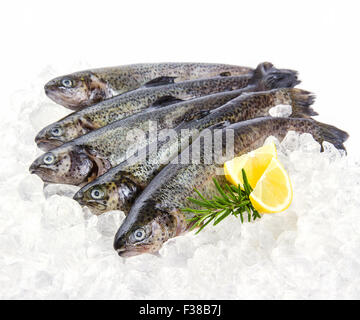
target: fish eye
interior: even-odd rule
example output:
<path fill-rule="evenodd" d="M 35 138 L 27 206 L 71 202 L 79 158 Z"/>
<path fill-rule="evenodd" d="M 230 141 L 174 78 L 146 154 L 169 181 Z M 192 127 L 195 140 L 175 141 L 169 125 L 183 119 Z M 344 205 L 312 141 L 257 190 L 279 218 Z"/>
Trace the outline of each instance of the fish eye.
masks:
<path fill-rule="evenodd" d="M 58 137 L 59 136 L 62 134 L 62 129 L 59 127 L 55 127 L 51 129 L 51 132 L 52 136 Z"/>
<path fill-rule="evenodd" d="M 99 188 L 94 188 L 91 192 L 91 194 L 90 194 L 93 199 L 98 200 L 103 198 L 104 194 L 104 192 Z"/>
<path fill-rule="evenodd" d="M 133 234 L 134 234 L 134 237 L 136 241 L 140 241 L 144 239 L 146 234 L 144 229 L 142 228 L 138 228 L 140 229 L 135 230 Z"/>
<path fill-rule="evenodd" d="M 63 79 L 61 83 L 62 83 L 63 86 L 67 88 L 71 88 L 73 85 L 73 81 L 71 79 L 67 78 L 66 78 L 64 79 Z"/>
<path fill-rule="evenodd" d="M 44 164 L 48 165 L 52 164 L 55 160 L 55 158 L 53 154 L 49 153 L 45 155 L 43 159 Z"/>

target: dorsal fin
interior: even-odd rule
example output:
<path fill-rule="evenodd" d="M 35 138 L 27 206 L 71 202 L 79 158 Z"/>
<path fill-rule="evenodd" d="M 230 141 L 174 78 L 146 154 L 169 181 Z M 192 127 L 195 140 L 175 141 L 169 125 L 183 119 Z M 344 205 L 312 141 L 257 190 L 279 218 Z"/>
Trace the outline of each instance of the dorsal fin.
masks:
<path fill-rule="evenodd" d="M 161 107 L 176 103 L 184 101 L 180 99 L 173 96 L 167 95 L 169 96 L 164 96 L 157 99 L 151 106 L 152 107 Z"/>
<path fill-rule="evenodd" d="M 207 128 L 213 130 L 216 129 L 223 129 L 230 125 L 231 124 L 230 121 L 226 120 L 224 121 L 222 121 L 213 125 L 212 125 Z"/>
<path fill-rule="evenodd" d="M 145 83 L 143 86 L 148 87 L 160 86 L 162 85 L 173 84 L 176 78 L 176 77 L 165 76 L 161 76 L 153 79 Z"/>
<path fill-rule="evenodd" d="M 262 79 L 273 66 L 271 63 L 267 62 L 263 62 L 258 65 L 254 71 L 253 76 L 250 82 L 250 83 L 254 83 L 253 84 Z"/>

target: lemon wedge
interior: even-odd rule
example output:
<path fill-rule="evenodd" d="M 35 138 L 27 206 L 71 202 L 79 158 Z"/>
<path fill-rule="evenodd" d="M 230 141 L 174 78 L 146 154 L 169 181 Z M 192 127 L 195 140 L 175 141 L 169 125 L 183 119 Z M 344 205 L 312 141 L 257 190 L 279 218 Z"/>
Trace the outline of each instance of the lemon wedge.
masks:
<path fill-rule="evenodd" d="M 228 181 L 233 184 L 237 186 L 239 183 L 242 188 L 243 186 L 242 169 L 244 169 L 246 173 L 249 184 L 254 189 L 257 183 L 274 157 L 277 158 L 276 145 L 273 142 L 241 156 L 233 159 L 229 161 L 225 162 L 224 167 L 225 176 Z"/>
<path fill-rule="evenodd" d="M 249 197 L 255 209 L 261 213 L 272 213 L 284 211 L 290 206 L 293 196 L 293 192 L 291 182 L 287 173 L 277 157 L 276 147 L 273 142 L 262 147 L 229 161 L 225 162 L 224 167 L 225 176 L 228 181 L 236 186 L 239 185 L 243 188 L 242 168 L 245 170 L 249 183 L 253 190 Z"/>
<path fill-rule="evenodd" d="M 291 204 L 293 196 L 293 192 L 290 179 L 287 173 L 277 158 L 273 158 L 254 188 L 249 197 L 251 202 L 256 210 L 262 213 L 274 213 L 286 210 Z"/>

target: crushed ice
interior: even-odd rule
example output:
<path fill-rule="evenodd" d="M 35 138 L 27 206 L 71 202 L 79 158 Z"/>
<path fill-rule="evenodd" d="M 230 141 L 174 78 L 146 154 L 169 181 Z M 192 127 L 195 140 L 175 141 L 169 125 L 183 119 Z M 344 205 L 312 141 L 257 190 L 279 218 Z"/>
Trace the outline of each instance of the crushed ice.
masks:
<path fill-rule="evenodd" d="M 269 110 L 269 114 L 273 117 L 289 117 L 292 113 L 292 106 L 290 105 L 283 105 L 281 104 L 274 107 L 273 107 Z"/>
<path fill-rule="evenodd" d="M 276 140 L 280 159 L 290 174 L 294 190 L 293 203 L 285 213 L 265 215 L 258 221 L 242 225 L 234 216 L 226 219 L 216 227 L 205 230 L 198 235 L 190 234 L 170 240 L 160 251 L 161 258 L 151 255 L 144 255 L 127 259 L 120 258 L 112 248 L 113 236 L 124 217 L 123 213 L 114 211 L 98 216 L 91 215 L 87 209 L 83 209 L 69 197 L 77 190 L 71 187 L 55 185 L 43 187 L 42 181 L 36 176 L 28 174 L 28 168 L 33 159 L 40 153 L 32 139 L 42 127 L 66 114 L 66 110 L 47 99 L 42 92 L 42 84 L 56 74 L 50 70 L 43 74 L 30 90 L 16 93 L 12 105 L 15 112 L 4 121 L 2 132 L 3 148 L 0 169 L 0 190 L 2 197 L 0 204 L 0 298 L 73 299 L 104 298 L 141 299 L 275 299 L 360 298 L 360 161 L 346 156 L 328 143 L 324 143 L 324 152 L 320 154 L 320 145 L 308 134 L 299 135 L 291 131 L 280 144 Z"/>

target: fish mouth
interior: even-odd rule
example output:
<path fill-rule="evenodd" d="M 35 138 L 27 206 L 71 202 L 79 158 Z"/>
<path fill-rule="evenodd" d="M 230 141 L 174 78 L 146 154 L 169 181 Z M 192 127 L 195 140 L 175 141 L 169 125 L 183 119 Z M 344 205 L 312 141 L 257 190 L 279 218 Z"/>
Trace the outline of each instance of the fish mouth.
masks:
<path fill-rule="evenodd" d="M 59 90 L 58 89 L 56 85 L 51 81 L 45 85 L 44 88 L 45 94 L 49 97 L 53 95 L 55 91 Z"/>
<path fill-rule="evenodd" d="M 120 248 L 115 248 L 115 249 L 120 257 L 131 257 L 139 255 L 146 253 L 150 253 L 149 254 L 153 253 L 152 246 L 151 244 L 143 244 L 145 243 L 135 246 L 131 246 L 124 244 L 119 247 Z"/>
<path fill-rule="evenodd" d="M 73 198 L 75 200 L 82 206 L 85 206 L 89 208 L 91 212 L 97 215 L 104 213 L 106 211 L 107 207 L 105 204 L 98 202 L 95 201 L 97 200 L 85 200 L 79 196 L 76 196 L 76 193 Z"/>
<path fill-rule="evenodd" d="M 45 94 L 52 100 L 57 103 L 63 102 L 63 97 L 64 97 L 61 93 L 59 89 L 56 85 L 52 84 L 46 84 L 44 88 Z"/>
<path fill-rule="evenodd" d="M 120 257 L 126 258 L 136 256 L 141 254 L 142 252 L 135 250 L 129 250 L 125 248 L 119 248 L 121 249 L 116 249 L 117 252 Z"/>
<path fill-rule="evenodd" d="M 46 94 L 52 101 L 65 107 L 73 110 L 77 110 L 88 105 L 88 100 L 87 102 L 88 97 L 83 97 L 79 92 L 76 94 L 70 94 L 70 95 L 65 93 L 56 85 L 46 85 L 44 89 Z"/>
<path fill-rule="evenodd" d="M 30 170 L 30 174 L 35 174 L 41 178 L 44 183 L 54 183 L 56 182 L 47 179 L 48 172 L 45 172 L 47 171 L 40 169 L 42 168 L 37 168 L 31 169 L 30 167 L 29 172 Z"/>
<path fill-rule="evenodd" d="M 86 202 L 86 206 L 87 204 L 90 208 L 90 209 L 94 210 L 94 211 L 99 213 L 103 213 L 107 208 L 106 204 L 101 203 L 93 200 L 90 200 Z"/>
<path fill-rule="evenodd" d="M 29 171 L 31 174 L 46 173 L 46 169 L 40 167 L 34 164 L 32 164 L 29 169 Z"/>
<path fill-rule="evenodd" d="M 61 146 L 63 143 L 61 141 L 57 140 L 40 139 L 36 139 L 35 141 L 37 145 L 38 148 L 46 152 L 52 149 Z"/>
<path fill-rule="evenodd" d="M 35 174 L 39 176 L 45 183 L 56 183 L 53 181 L 48 179 L 48 177 L 51 177 L 54 172 L 55 171 L 51 168 L 45 168 L 40 165 L 34 163 L 30 166 L 29 170 L 30 174 Z"/>

